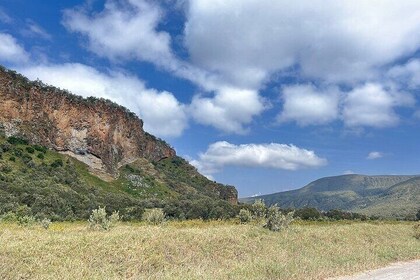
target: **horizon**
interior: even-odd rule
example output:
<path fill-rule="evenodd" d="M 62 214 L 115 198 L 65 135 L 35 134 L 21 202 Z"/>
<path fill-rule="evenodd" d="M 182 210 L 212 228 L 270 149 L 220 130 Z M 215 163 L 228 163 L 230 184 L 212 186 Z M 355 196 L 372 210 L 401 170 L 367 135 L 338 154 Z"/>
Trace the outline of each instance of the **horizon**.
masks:
<path fill-rule="evenodd" d="M 420 167 L 418 137 L 420 114 L 419 100 L 420 74 L 420 1 L 407 1 L 405 5 L 395 6 L 391 0 L 383 1 L 379 7 L 375 1 L 322 1 L 304 1 L 299 5 L 290 1 L 252 1 L 167 0 L 158 2 L 143 0 L 73 0 L 62 3 L 48 3 L 44 1 L 4 0 L 0 5 L 0 63 L 34 80 L 38 78 L 47 84 L 66 89 L 77 95 L 103 97 L 128 108 L 143 120 L 145 131 L 163 139 L 207 177 L 218 182 L 235 186 L 241 198 L 298 189 L 320 178 L 352 174 L 374 176 L 378 174 L 417 176 Z"/>

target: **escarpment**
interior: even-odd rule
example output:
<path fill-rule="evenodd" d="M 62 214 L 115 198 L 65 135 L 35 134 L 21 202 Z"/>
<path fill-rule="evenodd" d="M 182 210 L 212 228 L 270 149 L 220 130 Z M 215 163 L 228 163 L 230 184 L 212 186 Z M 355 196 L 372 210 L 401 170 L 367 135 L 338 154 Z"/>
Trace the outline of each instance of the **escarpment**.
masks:
<path fill-rule="evenodd" d="M 103 171 L 115 177 L 119 167 L 140 158 L 145 158 L 151 161 L 157 161 L 175 156 L 175 151 L 168 144 L 143 131 L 143 121 L 123 107 L 104 99 L 90 98 L 85 99 L 54 87 L 44 85 L 41 81 L 32 82 L 13 71 L 2 68 L 0 72 L 0 133 L 9 136 L 19 136 L 25 138 L 33 144 L 39 144 L 55 150 L 71 155 L 88 164 L 91 168 Z"/>

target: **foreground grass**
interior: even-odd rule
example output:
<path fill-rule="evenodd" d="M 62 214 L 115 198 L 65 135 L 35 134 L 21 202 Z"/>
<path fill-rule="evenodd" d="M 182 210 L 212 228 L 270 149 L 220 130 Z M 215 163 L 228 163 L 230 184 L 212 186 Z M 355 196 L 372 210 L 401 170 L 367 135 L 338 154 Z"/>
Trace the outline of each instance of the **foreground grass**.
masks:
<path fill-rule="evenodd" d="M 37 227 L 29 229 L 10 224 L 0 224 L 0 279 L 208 279 L 316 279 L 352 273 L 381 266 L 391 262 L 420 258 L 420 241 L 413 237 L 413 223 L 402 222 L 396 223 L 296 223 L 288 230 L 276 233 L 254 226 L 220 222 L 196 222 L 175 222 L 162 226 L 149 226 L 141 224 L 121 224 L 107 232 L 89 231 L 85 223 L 55 223 L 48 231 Z"/>

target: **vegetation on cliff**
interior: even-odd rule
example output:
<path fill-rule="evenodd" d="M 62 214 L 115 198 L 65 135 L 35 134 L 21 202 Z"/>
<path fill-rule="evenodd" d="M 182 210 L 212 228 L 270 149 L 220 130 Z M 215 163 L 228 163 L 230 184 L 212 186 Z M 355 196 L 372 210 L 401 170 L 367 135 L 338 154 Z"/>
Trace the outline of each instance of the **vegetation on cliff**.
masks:
<path fill-rule="evenodd" d="M 92 210 L 100 206 L 105 207 L 108 212 L 118 211 L 124 220 L 140 220 L 145 208 L 163 208 L 168 218 L 187 219 L 193 218 L 212 219 L 230 218 L 236 216 L 239 211 L 238 207 L 220 197 L 217 188 L 224 189 L 225 187 L 208 180 L 192 168 L 185 170 L 178 164 L 187 165 L 185 161 L 179 158 L 169 159 L 154 164 L 142 159 L 120 168 L 118 179 L 108 182 L 101 179 L 90 173 L 87 165 L 73 158 L 38 145 L 30 145 L 26 140 L 15 137 L 6 138 L 0 136 L 0 215 L 20 217 L 27 216 L 34 216 L 38 219 L 48 218 L 54 220 L 84 220 L 88 218 Z M 231 198 L 236 199 L 236 190 L 232 189 Z M 190 175 L 191 182 L 187 182 Z"/>

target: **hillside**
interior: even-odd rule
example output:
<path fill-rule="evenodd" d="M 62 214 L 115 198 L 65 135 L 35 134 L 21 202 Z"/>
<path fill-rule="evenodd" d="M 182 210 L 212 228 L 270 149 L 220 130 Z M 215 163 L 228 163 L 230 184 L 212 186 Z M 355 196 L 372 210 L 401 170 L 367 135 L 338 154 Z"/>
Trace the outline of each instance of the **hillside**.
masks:
<path fill-rule="evenodd" d="M 169 216 L 177 217 L 206 218 L 234 214 L 238 191 L 232 186 L 222 185 L 207 179 L 185 160 L 177 156 L 173 148 L 164 142 L 143 130 L 143 121 L 123 107 L 106 100 L 91 98 L 85 99 L 62 90 L 46 85 L 39 81 L 32 82 L 15 72 L 0 68 L 0 215 L 9 212 L 23 211 L 33 215 L 47 216 L 57 220 L 84 219 L 93 208 L 104 205 L 109 211 L 117 210 L 128 219 L 139 218 L 144 208 L 163 207 Z"/>
<path fill-rule="evenodd" d="M 414 215 L 420 206 L 420 177 L 412 176 L 376 176 L 354 175 L 344 175 L 338 176 L 322 178 L 310 183 L 306 186 L 300 189 L 243 199 L 247 202 L 251 202 L 257 199 L 264 199 L 267 204 L 271 204 L 278 203 L 281 207 L 288 208 L 314 207 L 323 210 L 339 209 L 371 215 L 386 217 L 394 217 L 403 218 Z"/>

